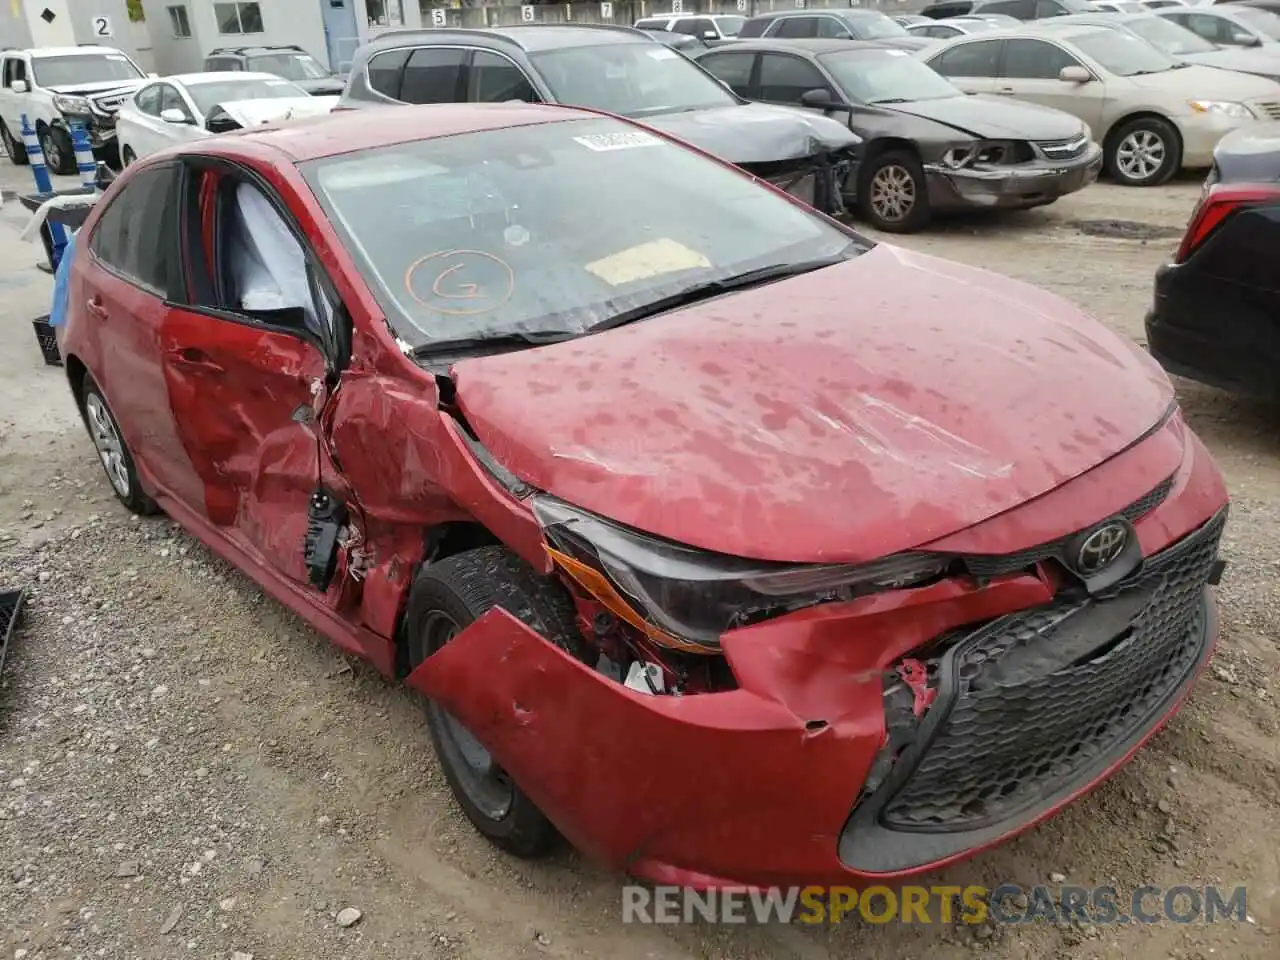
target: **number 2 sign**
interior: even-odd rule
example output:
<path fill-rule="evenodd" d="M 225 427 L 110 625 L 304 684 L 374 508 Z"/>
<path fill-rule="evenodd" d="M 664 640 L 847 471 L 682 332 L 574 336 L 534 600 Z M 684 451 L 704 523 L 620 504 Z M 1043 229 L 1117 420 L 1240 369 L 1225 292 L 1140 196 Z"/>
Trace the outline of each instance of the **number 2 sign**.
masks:
<path fill-rule="evenodd" d="M 93 30 L 93 34 L 95 38 L 111 38 L 114 36 L 111 22 L 109 17 L 103 16 L 96 16 L 92 18 Z"/>

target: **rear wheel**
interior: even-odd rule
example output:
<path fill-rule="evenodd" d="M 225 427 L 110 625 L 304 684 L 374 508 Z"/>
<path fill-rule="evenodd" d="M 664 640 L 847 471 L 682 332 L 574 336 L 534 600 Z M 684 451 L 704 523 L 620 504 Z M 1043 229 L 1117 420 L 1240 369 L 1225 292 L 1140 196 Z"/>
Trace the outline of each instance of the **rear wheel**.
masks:
<path fill-rule="evenodd" d="M 1163 184 L 1173 177 L 1181 165 L 1181 143 L 1177 131 L 1169 122 L 1157 117 L 1140 117 L 1124 124 L 1109 136 L 1105 157 L 1107 172 L 1118 183 L 1130 186 L 1154 186 Z"/>
<path fill-rule="evenodd" d="M 875 227 L 888 232 L 909 233 L 922 229 L 930 219 L 931 215 L 923 166 L 915 155 L 905 150 L 893 150 L 876 155 L 864 163 L 859 177 L 858 202 L 863 217 Z"/>
<path fill-rule="evenodd" d="M 82 398 L 85 421 L 99 459 L 116 496 L 132 512 L 139 515 L 149 515 L 158 512 L 158 506 L 143 490 L 137 474 L 135 463 L 116 421 L 100 389 L 90 375 L 86 374 L 82 389 Z"/>
<path fill-rule="evenodd" d="M 131 164 L 137 159 L 133 149 L 126 145 L 121 149 L 121 162 L 123 166 L 127 166 Z"/>
<path fill-rule="evenodd" d="M 19 166 L 28 164 L 28 158 L 26 152 L 25 144 L 13 137 L 4 122 L 0 120 L 0 142 L 2 142 L 6 154 L 12 163 Z"/>
<path fill-rule="evenodd" d="M 410 667 L 416 667 L 489 610 L 498 605 L 577 659 L 585 660 L 586 646 L 577 627 L 573 602 L 561 585 L 542 576 L 503 547 L 494 546 L 475 549 L 423 566 L 412 586 L 406 616 L 406 629 Z M 477 830 L 502 849 L 522 858 L 542 857 L 554 847 L 559 835 L 551 823 L 470 732 L 457 719 L 431 700 L 426 701 L 426 722 L 443 772 L 460 807 Z M 502 669 L 498 663 L 484 669 Z"/>

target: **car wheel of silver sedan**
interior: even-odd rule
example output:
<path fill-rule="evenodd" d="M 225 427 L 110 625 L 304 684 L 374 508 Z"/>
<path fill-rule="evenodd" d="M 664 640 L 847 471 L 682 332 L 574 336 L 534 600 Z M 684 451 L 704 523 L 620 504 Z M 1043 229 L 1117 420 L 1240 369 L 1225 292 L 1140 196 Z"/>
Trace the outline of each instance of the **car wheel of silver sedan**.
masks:
<path fill-rule="evenodd" d="M 1114 131 L 1108 139 L 1106 162 L 1109 174 L 1120 184 L 1135 186 L 1152 186 L 1162 184 L 1171 178 L 1181 166 L 1181 143 L 1176 130 L 1168 122 L 1156 117 L 1142 117 L 1129 122 Z"/>
<path fill-rule="evenodd" d="M 857 193 L 862 216 L 875 227 L 887 232 L 908 233 L 920 230 L 930 219 L 929 202 L 923 168 L 918 158 L 914 154 L 904 150 L 894 150 L 874 155 L 865 162 L 860 173 Z"/>

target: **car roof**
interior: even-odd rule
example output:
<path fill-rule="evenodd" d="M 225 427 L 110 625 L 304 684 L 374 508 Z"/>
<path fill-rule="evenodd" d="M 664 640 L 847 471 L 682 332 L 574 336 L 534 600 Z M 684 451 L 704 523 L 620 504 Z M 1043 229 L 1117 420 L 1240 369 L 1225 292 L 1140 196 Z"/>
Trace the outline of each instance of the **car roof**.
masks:
<path fill-rule="evenodd" d="M 731 45 L 710 47 L 711 52 L 758 51 L 789 51 L 817 56 L 836 52 L 873 51 L 885 52 L 896 51 L 900 54 L 909 56 L 909 52 L 903 50 L 891 41 L 863 41 L 840 39 L 784 39 L 762 38 L 734 41 Z"/>
<path fill-rule="evenodd" d="M 847 18 L 854 17 L 866 17 L 880 14 L 884 11 L 858 8 L 802 8 L 800 9 L 764 12 L 751 17 L 750 20 L 761 20 L 803 16 L 811 16 L 821 14 L 829 14 Z"/>
<path fill-rule="evenodd" d="M 495 46 L 514 47 L 525 52 L 537 52 L 545 50 L 611 44 L 623 42 L 658 43 L 642 30 L 627 26 L 608 24 L 520 24 L 490 28 L 445 28 L 392 30 L 381 33 L 361 49 L 380 51 L 419 43 L 426 44 L 444 43 L 465 39 L 474 42 L 488 40 Z"/>
<path fill-rule="evenodd" d="M 206 54 L 206 58 L 226 56 L 247 56 L 265 52 L 286 51 L 298 53 L 306 53 L 296 44 L 269 45 L 250 45 L 214 48 Z"/>
<path fill-rule="evenodd" d="M 110 47 L 95 45 L 82 45 L 84 46 L 30 48 L 26 52 L 33 57 L 88 55 L 101 55 L 105 54 L 124 55 L 124 51 Z"/>
<path fill-rule="evenodd" d="M 165 76 L 154 80 L 153 82 L 177 82 L 187 86 L 197 86 L 205 83 L 224 82 L 235 80 L 278 80 L 283 79 L 272 73 L 250 71 L 246 72 L 238 71 L 205 71 Z"/>
<path fill-rule="evenodd" d="M 202 141 L 196 141 L 202 151 L 236 154 L 244 150 L 238 146 L 246 141 L 284 154 L 297 163 L 384 146 L 533 125 L 603 117 L 613 118 L 595 111 L 573 107 L 512 101 L 500 103 L 469 103 L 416 105 L 407 107 L 348 110 L 293 120 L 285 124 L 257 127 Z"/>

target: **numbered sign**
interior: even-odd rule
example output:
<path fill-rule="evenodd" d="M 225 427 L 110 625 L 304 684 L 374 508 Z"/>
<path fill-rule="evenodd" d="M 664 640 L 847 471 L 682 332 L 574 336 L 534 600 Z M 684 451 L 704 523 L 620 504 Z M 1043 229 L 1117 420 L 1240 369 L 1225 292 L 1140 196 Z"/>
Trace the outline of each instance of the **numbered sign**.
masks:
<path fill-rule="evenodd" d="M 738 12 L 746 12 L 748 9 L 748 0 L 737 0 L 736 4 Z"/>
<path fill-rule="evenodd" d="M 682 0 L 672 0 L 671 11 L 674 14 L 683 14 L 682 4 Z"/>
<path fill-rule="evenodd" d="M 523 22 L 530 23 L 534 22 L 535 18 L 535 9 L 533 5 L 523 5 L 521 8 L 521 17 Z"/>
<path fill-rule="evenodd" d="M 447 23 L 445 10 L 441 8 L 436 8 L 431 10 L 431 22 L 434 27 L 444 27 Z"/>
<path fill-rule="evenodd" d="M 805 0 L 795 0 L 795 7 L 798 9 L 803 9 L 805 6 Z"/>
<path fill-rule="evenodd" d="M 602 20 L 613 20 L 613 4 L 610 2 L 602 2 L 600 5 L 600 15 Z"/>
<path fill-rule="evenodd" d="M 110 18 L 106 16 L 96 16 L 92 18 L 92 24 L 93 34 L 95 38 L 111 38 L 114 36 L 113 29 Z"/>

